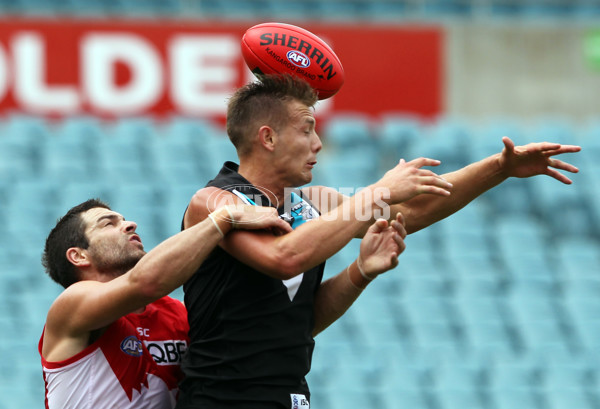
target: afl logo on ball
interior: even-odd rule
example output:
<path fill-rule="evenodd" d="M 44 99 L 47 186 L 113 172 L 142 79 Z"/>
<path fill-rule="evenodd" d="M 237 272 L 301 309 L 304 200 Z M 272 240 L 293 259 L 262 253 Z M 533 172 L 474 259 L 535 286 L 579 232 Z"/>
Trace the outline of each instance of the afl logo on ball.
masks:
<path fill-rule="evenodd" d="M 122 340 L 120 347 L 123 352 L 131 356 L 136 357 L 140 357 L 142 354 L 142 342 L 134 336 L 129 336 Z"/>
<path fill-rule="evenodd" d="M 293 64 L 297 66 L 302 68 L 306 68 L 310 66 L 310 59 L 303 53 L 296 50 L 289 50 L 286 55 L 288 60 Z"/>

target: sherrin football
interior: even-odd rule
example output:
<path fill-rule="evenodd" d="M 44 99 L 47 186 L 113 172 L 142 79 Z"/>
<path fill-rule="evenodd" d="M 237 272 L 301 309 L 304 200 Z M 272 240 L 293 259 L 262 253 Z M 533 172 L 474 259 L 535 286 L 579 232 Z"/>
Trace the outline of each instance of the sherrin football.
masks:
<path fill-rule="evenodd" d="M 289 73 L 305 79 L 318 93 L 318 99 L 324 99 L 329 98 L 339 91 L 344 82 L 344 72 L 341 62 L 334 52 L 322 39 L 305 29 L 289 24 L 270 22 L 256 25 L 248 29 L 242 39 L 241 45 L 243 57 L 251 71 L 260 79 L 261 74 Z"/>

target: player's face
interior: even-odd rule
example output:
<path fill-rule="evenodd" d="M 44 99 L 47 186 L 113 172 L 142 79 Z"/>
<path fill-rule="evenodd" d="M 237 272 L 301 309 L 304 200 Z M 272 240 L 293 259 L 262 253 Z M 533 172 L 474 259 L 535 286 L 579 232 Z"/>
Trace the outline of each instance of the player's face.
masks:
<path fill-rule="evenodd" d="M 86 235 L 89 241 L 88 253 L 93 264 L 98 271 L 105 273 L 117 275 L 127 272 L 140 260 L 145 253 L 140 237 L 136 233 L 137 226 L 134 222 L 124 220 L 123 216 L 111 210 L 103 208 L 93 208 L 84 213 L 83 218 L 86 225 Z"/>
<path fill-rule="evenodd" d="M 289 187 L 301 186 L 312 181 L 312 170 L 317 162 L 316 156 L 322 147 L 321 141 L 315 130 L 316 123 L 312 109 L 298 101 L 293 101 L 288 104 L 289 119 L 287 125 L 278 132 L 281 143 L 277 147 L 277 163 L 275 169 L 281 169 Z"/>

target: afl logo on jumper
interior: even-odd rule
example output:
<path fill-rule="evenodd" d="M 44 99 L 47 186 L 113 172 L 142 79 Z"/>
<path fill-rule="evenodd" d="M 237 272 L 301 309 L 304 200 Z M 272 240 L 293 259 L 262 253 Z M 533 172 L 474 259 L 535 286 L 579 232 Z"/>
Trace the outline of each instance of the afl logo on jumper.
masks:
<path fill-rule="evenodd" d="M 306 68 L 310 66 L 310 59 L 303 53 L 299 51 L 295 50 L 291 50 L 287 52 L 286 56 L 289 61 L 293 64 L 297 66 L 302 68 Z"/>
<path fill-rule="evenodd" d="M 140 357 L 142 354 L 142 342 L 134 336 L 129 336 L 122 340 L 120 347 L 123 352 L 131 356 L 136 357 Z"/>

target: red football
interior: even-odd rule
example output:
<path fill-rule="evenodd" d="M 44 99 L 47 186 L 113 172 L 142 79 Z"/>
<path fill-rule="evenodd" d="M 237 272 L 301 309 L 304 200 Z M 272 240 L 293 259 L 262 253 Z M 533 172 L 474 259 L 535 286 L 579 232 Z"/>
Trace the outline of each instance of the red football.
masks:
<path fill-rule="evenodd" d="M 296 75 L 306 80 L 318 93 L 319 99 L 326 99 L 338 92 L 344 82 L 344 73 L 342 65 L 335 53 L 322 39 L 305 29 L 289 24 L 272 22 L 257 25 L 249 28 L 243 36 L 241 45 L 243 57 L 251 71 L 258 77 L 262 74 L 287 73 Z"/>

